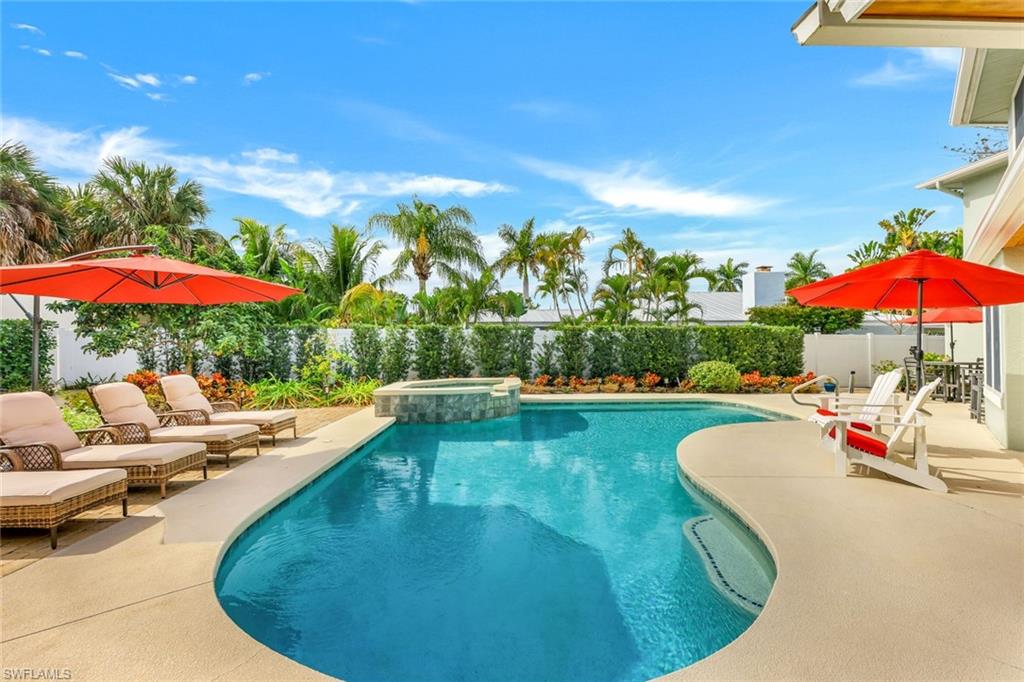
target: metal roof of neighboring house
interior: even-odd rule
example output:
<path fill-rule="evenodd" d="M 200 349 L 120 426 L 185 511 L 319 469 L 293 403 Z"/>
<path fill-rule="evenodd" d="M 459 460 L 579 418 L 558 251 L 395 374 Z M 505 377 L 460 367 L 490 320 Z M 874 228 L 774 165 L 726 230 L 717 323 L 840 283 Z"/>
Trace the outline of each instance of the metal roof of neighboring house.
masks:
<path fill-rule="evenodd" d="M 702 316 L 695 312 L 694 316 L 699 317 L 705 322 L 711 324 L 732 324 L 745 322 L 747 318 L 743 306 L 741 292 L 690 292 L 687 296 L 689 301 L 700 305 L 703 312 Z M 562 309 L 561 314 L 550 308 L 539 308 L 529 310 L 516 321 L 520 324 L 542 327 L 556 325 L 562 317 L 569 317 L 569 309 Z M 499 323 L 502 319 L 491 313 L 484 313 L 480 319 L 480 323 Z M 635 319 L 643 319 L 643 312 L 639 310 L 634 313 Z"/>
<path fill-rule="evenodd" d="M 935 189 L 960 196 L 965 181 L 975 176 L 995 170 L 1005 168 L 1008 162 L 1008 151 L 1002 151 L 927 180 L 915 186 L 916 189 Z"/>

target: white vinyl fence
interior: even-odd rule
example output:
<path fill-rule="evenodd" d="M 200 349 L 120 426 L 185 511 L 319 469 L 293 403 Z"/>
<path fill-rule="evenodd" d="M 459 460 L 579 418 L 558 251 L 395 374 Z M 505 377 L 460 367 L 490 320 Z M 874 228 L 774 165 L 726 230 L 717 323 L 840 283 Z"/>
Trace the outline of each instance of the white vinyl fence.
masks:
<path fill-rule="evenodd" d="M 914 334 L 892 335 L 868 334 L 859 335 L 833 335 L 813 334 L 804 336 L 804 369 L 818 375 L 831 374 L 845 387 L 851 371 L 855 372 L 855 385 L 859 387 L 870 386 L 874 378 L 873 366 L 884 360 L 902 363 L 915 339 Z M 57 332 L 57 347 L 52 379 L 70 384 L 82 378 L 104 379 L 114 374 L 118 378 L 139 368 L 137 355 L 130 351 L 111 358 L 100 358 L 82 349 L 82 344 L 70 329 L 60 328 Z M 940 353 L 944 352 L 944 340 L 942 336 L 925 335 L 924 340 L 924 351 Z M 327 329 L 328 335 L 337 346 L 347 342 L 351 335 L 350 329 Z M 538 329 L 534 339 L 537 346 L 554 335 L 554 330 Z"/>

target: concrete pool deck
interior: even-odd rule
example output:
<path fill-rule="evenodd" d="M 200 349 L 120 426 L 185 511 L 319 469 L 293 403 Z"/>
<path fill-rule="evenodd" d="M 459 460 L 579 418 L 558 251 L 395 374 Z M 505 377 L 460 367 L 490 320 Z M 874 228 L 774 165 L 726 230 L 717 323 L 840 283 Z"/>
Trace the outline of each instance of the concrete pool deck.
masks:
<path fill-rule="evenodd" d="M 778 579 L 761 616 L 735 642 L 704 660 L 667 676 L 671 679 L 978 678 L 1024 679 L 1024 455 L 1000 449 L 985 428 L 966 419 L 966 406 L 931 403 L 929 459 L 941 470 L 952 492 L 942 496 L 876 475 L 833 476 L 831 456 L 818 446 L 816 426 L 800 421 L 740 424 L 696 432 L 679 444 L 678 461 L 688 477 L 720 498 L 761 535 L 778 564 Z M 221 609 L 213 591 L 213 574 L 222 549 L 252 520 L 388 426 L 392 420 L 374 417 L 371 407 L 294 441 L 283 441 L 273 451 L 0 579 L 0 657 L 4 669 L 67 669 L 74 679 L 309 679 L 323 676 L 261 645 L 235 626 Z M 727 396 L 590 394 L 582 396 L 524 396 L 523 402 L 716 399 L 801 417 L 811 411 L 776 395 Z"/>

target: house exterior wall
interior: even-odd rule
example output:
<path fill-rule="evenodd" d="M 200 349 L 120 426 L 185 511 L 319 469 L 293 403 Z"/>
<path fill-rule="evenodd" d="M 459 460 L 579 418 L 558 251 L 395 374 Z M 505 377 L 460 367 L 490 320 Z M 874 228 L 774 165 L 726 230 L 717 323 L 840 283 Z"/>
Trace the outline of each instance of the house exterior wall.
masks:
<path fill-rule="evenodd" d="M 990 173 L 979 174 L 965 181 L 963 189 L 963 200 L 964 214 L 963 218 L 964 240 L 965 245 L 972 240 L 985 212 L 990 205 L 1006 169 L 1005 166 L 993 169 Z"/>
<path fill-rule="evenodd" d="M 1001 307 L 1003 387 L 1001 395 L 987 389 L 985 395 L 986 424 L 1002 445 L 1012 449 L 1024 451 L 1024 303 Z M 1004 248 L 990 265 L 1024 273 L 1024 247 Z"/>

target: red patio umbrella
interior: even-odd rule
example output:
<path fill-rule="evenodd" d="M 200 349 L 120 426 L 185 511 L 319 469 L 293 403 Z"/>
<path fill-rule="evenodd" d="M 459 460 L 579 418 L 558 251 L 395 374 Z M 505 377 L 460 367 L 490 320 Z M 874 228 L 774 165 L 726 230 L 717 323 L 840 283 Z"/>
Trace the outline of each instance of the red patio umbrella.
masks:
<path fill-rule="evenodd" d="M 955 341 L 953 337 L 953 323 L 975 324 L 983 321 L 982 311 L 978 308 L 970 307 L 962 308 L 937 308 L 926 311 L 921 319 L 922 324 L 949 324 L 950 357 L 951 361 L 955 361 Z M 915 314 L 898 320 L 902 324 L 918 324 L 918 319 Z"/>
<path fill-rule="evenodd" d="M 1024 275 L 940 255 L 928 250 L 918 250 L 897 258 L 793 289 L 787 292 L 803 305 L 830 307 L 843 307 L 872 310 L 893 309 L 917 309 L 917 346 L 916 353 L 918 386 L 923 385 L 922 349 L 924 308 L 992 306 L 1024 302 Z"/>
<path fill-rule="evenodd" d="M 175 304 L 208 305 L 229 303 L 278 301 L 301 291 L 295 288 L 158 256 L 154 246 L 127 246 L 92 251 L 51 263 L 8 266 L 0 267 L 0 294 L 25 294 L 34 296 L 32 319 L 33 325 L 33 389 L 38 383 L 38 340 L 40 321 L 38 296 L 46 296 L 98 303 Z M 105 258 L 95 257 L 106 253 L 126 251 L 135 253 L 128 257 Z"/>

